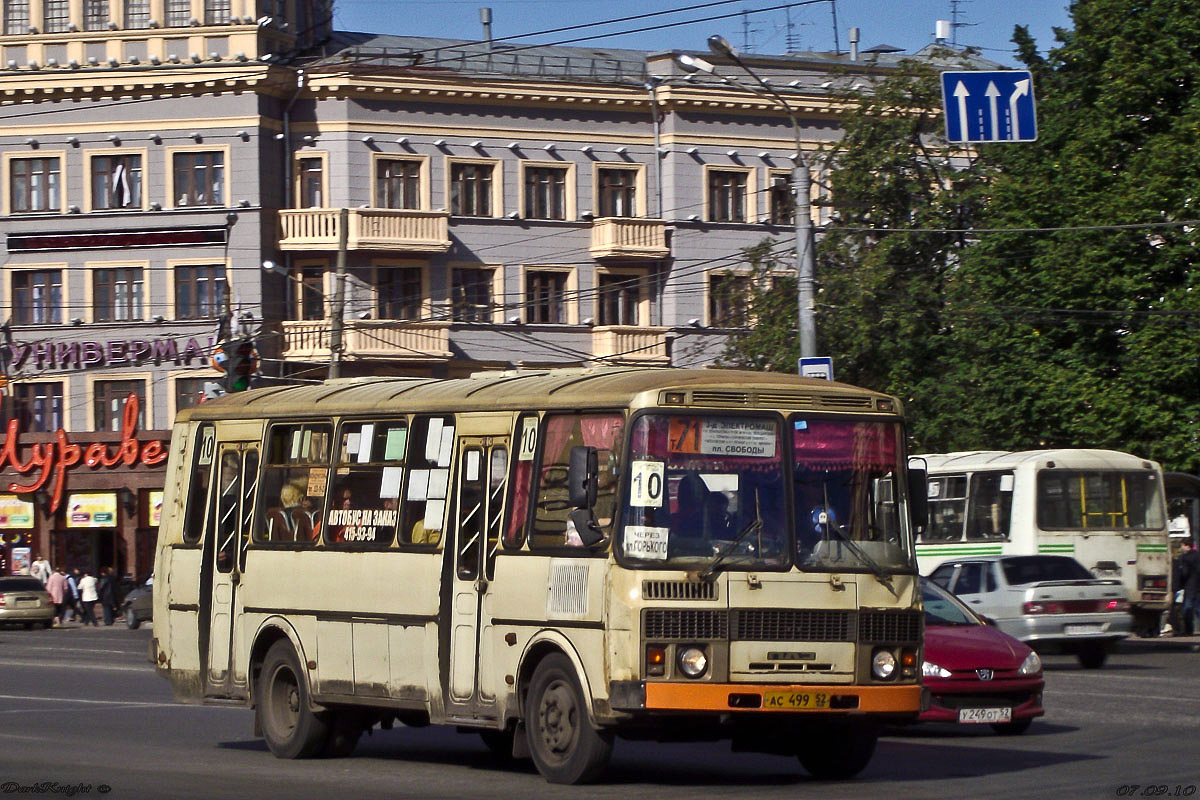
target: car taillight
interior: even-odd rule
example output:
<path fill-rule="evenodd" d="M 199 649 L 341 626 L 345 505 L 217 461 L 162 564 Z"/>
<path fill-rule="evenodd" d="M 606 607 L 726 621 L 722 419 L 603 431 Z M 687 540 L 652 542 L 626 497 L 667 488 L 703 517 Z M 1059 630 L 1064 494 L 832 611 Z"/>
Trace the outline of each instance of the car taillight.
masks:
<path fill-rule="evenodd" d="M 1104 605 L 1103 611 L 1129 611 L 1129 603 L 1125 600 L 1109 600 Z"/>
<path fill-rule="evenodd" d="M 1062 603 L 1058 602 L 1026 602 L 1023 606 L 1023 613 L 1027 615 L 1046 614 L 1055 614 L 1064 613 L 1064 608 Z"/>
<path fill-rule="evenodd" d="M 1140 588 L 1143 590 L 1160 590 L 1165 591 L 1167 588 L 1167 577 L 1164 575 L 1142 575 L 1140 578 Z"/>

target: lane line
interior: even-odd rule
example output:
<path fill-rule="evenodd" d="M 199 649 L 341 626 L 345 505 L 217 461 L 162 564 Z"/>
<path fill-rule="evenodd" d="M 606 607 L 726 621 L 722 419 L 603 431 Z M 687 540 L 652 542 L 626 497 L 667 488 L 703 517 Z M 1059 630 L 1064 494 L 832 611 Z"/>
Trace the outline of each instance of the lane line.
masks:
<path fill-rule="evenodd" d="M 154 672 L 154 666 L 147 661 L 145 666 L 102 665 L 93 663 L 55 663 L 40 661 L 27 661 L 16 659 L 0 659 L 1 666 L 31 667 L 41 669 L 82 669 L 92 671 L 108 671 L 150 673 Z"/>

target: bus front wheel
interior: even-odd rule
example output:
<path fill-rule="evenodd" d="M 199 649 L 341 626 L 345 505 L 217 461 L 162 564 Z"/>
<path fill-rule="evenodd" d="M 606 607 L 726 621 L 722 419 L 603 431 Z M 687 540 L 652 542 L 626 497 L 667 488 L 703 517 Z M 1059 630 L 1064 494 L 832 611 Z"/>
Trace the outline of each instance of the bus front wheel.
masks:
<path fill-rule="evenodd" d="M 551 783 L 576 784 L 593 780 L 603 771 L 611 755 L 613 742 L 612 733 L 597 731 L 590 723 L 585 702 L 571 662 L 562 654 L 551 654 L 538 664 L 529 687 L 525 705 L 525 727 L 530 754 L 539 772 Z"/>
<path fill-rule="evenodd" d="M 822 780 L 844 780 L 855 776 L 865 768 L 872 758 L 878 738 L 878 724 L 872 720 L 839 720 L 823 725 L 812 725 L 799 740 L 798 757 L 803 767 L 815 778 Z"/>
<path fill-rule="evenodd" d="M 269 748 L 276 757 L 290 759 L 315 757 L 325 747 L 330 735 L 328 720 L 310 710 L 307 685 L 296 654 L 289 642 L 280 640 L 269 649 L 259 674 L 256 709 L 260 729 Z"/>

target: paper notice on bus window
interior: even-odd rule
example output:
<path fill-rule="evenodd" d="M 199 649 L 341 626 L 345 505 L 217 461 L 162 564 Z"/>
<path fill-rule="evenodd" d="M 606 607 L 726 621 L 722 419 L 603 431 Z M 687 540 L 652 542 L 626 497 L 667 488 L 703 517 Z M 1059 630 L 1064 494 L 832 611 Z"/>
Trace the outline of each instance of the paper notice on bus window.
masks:
<path fill-rule="evenodd" d="M 664 527 L 636 526 L 630 526 L 624 527 L 624 551 L 627 557 L 645 560 L 667 560 L 668 546 L 669 529 Z"/>
<path fill-rule="evenodd" d="M 425 450 L 425 459 L 436 463 L 441 446 L 441 441 L 443 422 L 440 418 L 430 419 L 426 441 Z"/>
<path fill-rule="evenodd" d="M 777 431 L 775 423 L 768 420 L 725 418 L 699 418 L 677 417 L 671 419 L 668 434 L 669 449 L 673 452 L 733 457 L 774 458 L 776 454 Z"/>
<path fill-rule="evenodd" d="M 388 429 L 385 446 L 384 461 L 391 461 L 402 460 L 405 454 L 407 431 L 406 427 Z"/>
<path fill-rule="evenodd" d="M 371 461 L 371 454 L 374 436 L 374 423 L 368 423 L 362 425 L 360 433 L 360 446 L 358 452 L 358 463 L 367 463 Z"/>
<path fill-rule="evenodd" d="M 448 469 L 436 469 L 429 471 L 427 494 L 427 498 L 432 499 L 443 499 L 448 496 L 449 478 L 450 473 Z"/>
<path fill-rule="evenodd" d="M 664 463 L 659 461 L 633 461 L 631 471 L 631 482 L 630 505 L 634 507 L 647 507 L 660 508 L 663 504 L 663 495 L 665 467 Z"/>
<path fill-rule="evenodd" d="M 465 480 L 474 482 L 479 480 L 480 472 L 481 453 L 476 450 L 470 450 L 465 453 Z"/>
<path fill-rule="evenodd" d="M 441 437 L 441 442 L 439 452 L 437 458 L 437 467 L 449 468 L 453 451 L 453 442 L 455 430 L 453 426 L 446 426 L 442 428 Z"/>
<path fill-rule="evenodd" d="M 428 496 L 429 470 L 411 470 L 406 500 L 418 502 L 426 500 Z"/>
<path fill-rule="evenodd" d="M 518 461 L 531 461 L 535 458 L 537 440 L 538 426 L 538 421 L 537 417 L 528 417 L 523 420 L 522 431 L 519 444 Z"/>
<path fill-rule="evenodd" d="M 427 531 L 441 531 L 443 526 L 443 520 L 445 508 L 445 500 L 431 500 L 426 503 L 425 516 L 422 523 Z"/>
<path fill-rule="evenodd" d="M 360 434 L 356 432 L 357 433 L 348 433 L 346 436 L 346 454 L 349 456 L 355 456 L 358 454 L 361 444 L 361 439 Z"/>
<path fill-rule="evenodd" d="M 322 497 L 326 494 L 328 473 L 326 468 L 320 467 L 309 469 L 306 494 L 311 497 Z"/>
<path fill-rule="evenodd" d="M 403 469 L 399 467 L 385 467 L 383 471 L 380 492 L 380 497 L 384 499 L 394 499 L 399 498 L 402 478 L 403 474 Z"/>
<path fill-rule="evenodd" d="M 936 499 L 941 497 L 941 493 L 942 485 L 940 481 L 931 480 L 927 484 L 927 497 L 930 499 Z"/>
<path fill-rule="evenodd" d="M 302 447 L 301 452 L 301 460 L 309 461 L 312 450 L 312 435 L 313 431 L 309 429 L 304 430 Z"/>
<path fill-rule="evenodd" d="M 296 461 L 300 458 L 302 442 L 303 442 L 301 430 L 297 429 L 292 434 L 290 458 L 291 461 Z"/>
<path fill-rule="evenodd" d="M 1014 475 L 1010 473 L 1000 475 L 1000 484 L 999 491 L 1004 492 L 1012 492 L 1014 489 Z"/>

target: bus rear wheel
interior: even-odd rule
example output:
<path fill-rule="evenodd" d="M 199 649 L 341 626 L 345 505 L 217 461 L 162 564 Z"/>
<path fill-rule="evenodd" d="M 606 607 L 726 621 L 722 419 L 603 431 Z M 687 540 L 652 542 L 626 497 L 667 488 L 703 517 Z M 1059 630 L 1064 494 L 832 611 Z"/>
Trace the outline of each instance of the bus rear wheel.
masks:
<path fill-rule="evenodd" d="M 280 640 L 270 647 L 259 674 L 256 709 L 259 726 L 270 750 L 276 757 L 290 759 L 313 757 L 321 753 L 329 740 L 330 730 L 327 715 L 314 713 L 310 708 L 307 685 L 296 654 L 289 642 Z"/>
<path fill-rule="evenodd" d="M 822 780 L 844 780 L 855 776 L 865 768 L 872 758 L 876 745 L 879 731 L 878 724 L 871 720 L 839 720 L 806 727 L 805 734 L 799 737 L 798 757 L 803 767 L 815 778 Z"/>
<path fill-rule="evenodd" d="M 590 723 L 585 702 L 571 662 L 562 654 L 551 654 L 541 661 L 534 672 L 525 703 L 525 726 L 530 755 L 539 772 L 551 783 L 576 784 L 589 782 L 600 775 L 611 757 L 613 738 L 611 733 L 598 731 Z"/>

